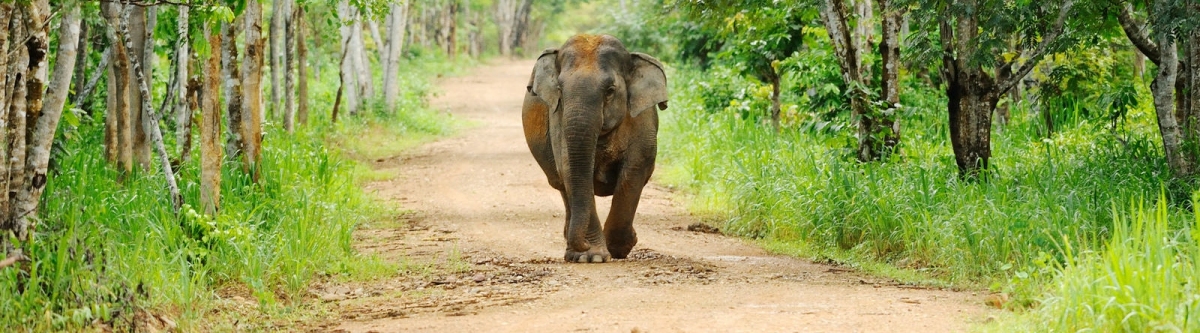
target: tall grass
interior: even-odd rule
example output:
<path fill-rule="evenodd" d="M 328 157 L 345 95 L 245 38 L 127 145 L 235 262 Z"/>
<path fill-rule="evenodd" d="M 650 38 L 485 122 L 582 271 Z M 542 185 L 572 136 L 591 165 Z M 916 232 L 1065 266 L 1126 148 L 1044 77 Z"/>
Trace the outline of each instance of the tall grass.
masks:
<path fill-rule="evenodd" d="M 391 112 L 375 103 L 357 116 L 343 116 L 341 124 L 329 124 L 329 112 L 338 79 L 332 74 L 313 84 L 313 123 L 289 134 L 270 123 L 265 134 L 261 182 L 253 183 L 235 159 L 227 160 L 222 171 L 220 214 L 211 217 L 198 213 L 198 157 L 183 166 L 178 175 L 187 204 L 180 215 L 173 214 L 160 174 L 138 171 L 123 182 L 102 156 L 103 120 L 99 115 L 63 142 L 43 199 L 35 241 L 24 246 L 32 260 L 25 268 L 0 270 L 0 331 L 27 330 L 75 330 L 99 322 L 121 329 L 131 328 L 139 311 L 162 313 L 195 330 L 206 325 L 201 321 L 213 307 L 214 295 L 224 289 L 247 290 L 265 311 L 285 306 L 302 297 L 311 280 L 320 275 L 353 274 L 361 265 L 380 265 L 379 261 L 357 255 L 351 246 L 353 229 L 366 222 L 385 217 L 390 211 L 359 190 L 367 169 L 351 157 L 362 155 L 353 145 L 328 144 L 354 142 L 366 133 L 379 137 L 370 140 L 410 141 L 449 133 L 451 120 L 428 109 L 423 99 L 431 92 L 430 80 L 453 66 L 431 55 L 407 62 L 401 105 Z"/>
<path fill-rule="evenodd" d="M 1189 226 L 1176 226 L 1170 218 L 1170 210 L 1164 197 L 1160 197 L 1155 205 L 1148 209 L 1139 201 L 1127 211 L 1114 214 L 1114 230 L 1102 251 L 1067 249 L 1068 260 L 1056 276 L 1038 309 L 999 323 L 998 327 L 1008 330 L 1066 332 L 1191 332 L 1200 330 L 1200 267 L 1200 211 L 1192 213 L 1195 218 Z"/>
<path fill-rule="evenodd" d="M 1063 245 L 1079 250 L 1099 249 L 1113 232 L 1112 204 L 1152 196 L 1170 180 L 1154 142 L 1152 110 L 1138 109 L 1130 112 L 1128 124 L 1121 129 L 1135 139 L 1116 138 L 1101 122 L 1069 124 L 1047 138 L 1035 114 L 1021 107 L 1013 109 L 1014 121 L 993 134 L 992 176 L 984 182 L 965 182 L 958 179 L 947 132 L 941 92 L 908 84 L 901 154 L 881 163 L 860 163 L 854 160 L 852 129 L 848 117 L 800 113 L 791 116 L 793 124 L 777 135 L 740 106 L 761 103 L 758 97 L 744 92 L 759 90 L 756 84 L 716 71 L 702 73 L 685 69 L 673 73 L 672 108 L 663 112 L 662 156 L 672 181 L 693 192 L 701 209 L 727 221 L 727 231 L 763 240 L 778 250 L 855 265 L 886 263 L 927 278 L 965 286 L 986 286 L 1015 294 L 1018 303 L 1031 304 L 1049 277 L 1045 265 L 1066 260 Z M 1183 188 L 1170 191 L 1168 200 L 1185 204 L 1190 191 Z M 790 97 L 804 111 L 802 91 Z M 1183 219 L 1177 209 L 1170 209 L 1170 219 Z"/>

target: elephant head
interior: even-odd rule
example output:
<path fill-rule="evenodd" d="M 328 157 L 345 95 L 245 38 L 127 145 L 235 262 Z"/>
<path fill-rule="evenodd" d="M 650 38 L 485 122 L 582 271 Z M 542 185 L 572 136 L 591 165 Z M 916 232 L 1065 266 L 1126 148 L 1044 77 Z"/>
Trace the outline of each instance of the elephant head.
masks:
<path fill-rule="evenodd" d="M 611 134 L 648 113 L 658 112 L 654 108 L 666 109 L 668 96 L 666 77 L 661 63 L 649 55 L 627 51 L 620 41 L 611 36 L 577 35 L 568 40 L 560 49 L 548 49 L 538 58 L 527 91 L 542 101 L 549 109 L 549 137 L 558 174 L 565 188 L 564 195 L 569 219 L 564 229 L 569 251 L 587 252 L 597 246 L 604 244 L 595 210 L 595 182 L 604 177 L 596 175 L 597 149 L 613 149 L 608 142 L 622 140 Z"/>

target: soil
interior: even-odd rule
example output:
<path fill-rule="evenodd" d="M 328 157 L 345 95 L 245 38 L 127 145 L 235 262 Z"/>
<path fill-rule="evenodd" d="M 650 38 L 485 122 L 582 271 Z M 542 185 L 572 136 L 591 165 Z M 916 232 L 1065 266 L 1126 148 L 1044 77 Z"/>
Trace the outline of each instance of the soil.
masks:
<path fill-rule="evenodd" d="M 480 67 L 467 76 L 442 78 L 433 105 L 476 124 L 456 137 L 434 142 L 394 157 L 376 161 L 375 168 L 397 175 L 390 180 L 369 184 L 367 189 L 409 211 L 400 217 L 404 223 L 364 228 L 356 233 L 356 248 L 404 264 L 404 273 L 381 281 L 354 283 L 321 282 L 313 286 L 312 293 L 336 312 L 341 320 L 319 329 L 349 332 L 560 332 L 583 331 L 616 332 L 931 332 L 963 331 L 990 316 L 981 294 L 911 287 L 841 267 L 768 253 L 745 240 L 724 235 L 686 212 L 669 189 L 652 182 L 644 192 L 635 223 L 640 240 L 631 258 L 602 264 L 575 264 L 563 262 L 562 220 L 564 212 L 559 194 L 549 186 L 524 143 L 519 112 L 533 61 L 512 61 Z M 607 216 L 609 198 L 599 198 L 599 216 Z"/>

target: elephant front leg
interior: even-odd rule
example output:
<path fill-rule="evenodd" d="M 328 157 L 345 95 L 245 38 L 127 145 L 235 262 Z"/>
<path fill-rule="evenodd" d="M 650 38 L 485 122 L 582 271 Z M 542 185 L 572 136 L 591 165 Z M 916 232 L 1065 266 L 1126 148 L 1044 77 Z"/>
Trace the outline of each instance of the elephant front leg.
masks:
<path fill-rule="evenodd" d="M 564 227 L 564 237 L 567 243 L 564 259 L 569 262 L 586 263 L 602 263 L 610 260 L 611 256 L 608 252 L 604 234 L 596 212 L 594 202 L 586 212 L 573 212 L 569 198 L 565 191 L 560 191 L 563 199 L 566 212 Z M 588 218 L 586 227 L 581 234 L 571 234 L 571 222 L 576 216 Z"/>
<path fill-rule="evenodd" d="M 616 259 L 625 259 L 637 242 L 637 236 L 633 224 L 634 217 L 640 200 L 641 193 L 647 181 L 643 176 L 634 177 L 625 177 L 624 172 L 619 186 L 615 192 L 610 210 L 603 229 L 609 253 Z"/>

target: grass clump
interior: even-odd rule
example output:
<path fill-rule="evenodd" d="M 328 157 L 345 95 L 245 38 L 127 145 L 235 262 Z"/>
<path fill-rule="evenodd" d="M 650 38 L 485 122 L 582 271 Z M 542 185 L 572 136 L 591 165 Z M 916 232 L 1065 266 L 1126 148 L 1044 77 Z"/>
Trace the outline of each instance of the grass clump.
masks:
<path fill-rule="evenodd" d="M 1041 306 L 1036 309 L 1007 319 L 992 327 L 1008 330 L 1063 332 L 1190 332 L 1200 329 L 1200 294 L 1200 268 L 1197 264 L 1200 255 L 1200 211 L 1192 213 L 1195 218 L 1189 226 L 1179 226 L 1170 219 L 1171 213 L 1165 197 L 1160 197 L 1156 204 L 1149 209 L 1141 204 L 1134 205 L 1127 211 L 1114 213 L 1113 232 L 1102 250 L 1076 252 L 1071 248 L 1066 249 L 1068 261 L 1056 271 L 1054 280 L 1049 286 L 1049 292 L 1040 299 Z"/>

